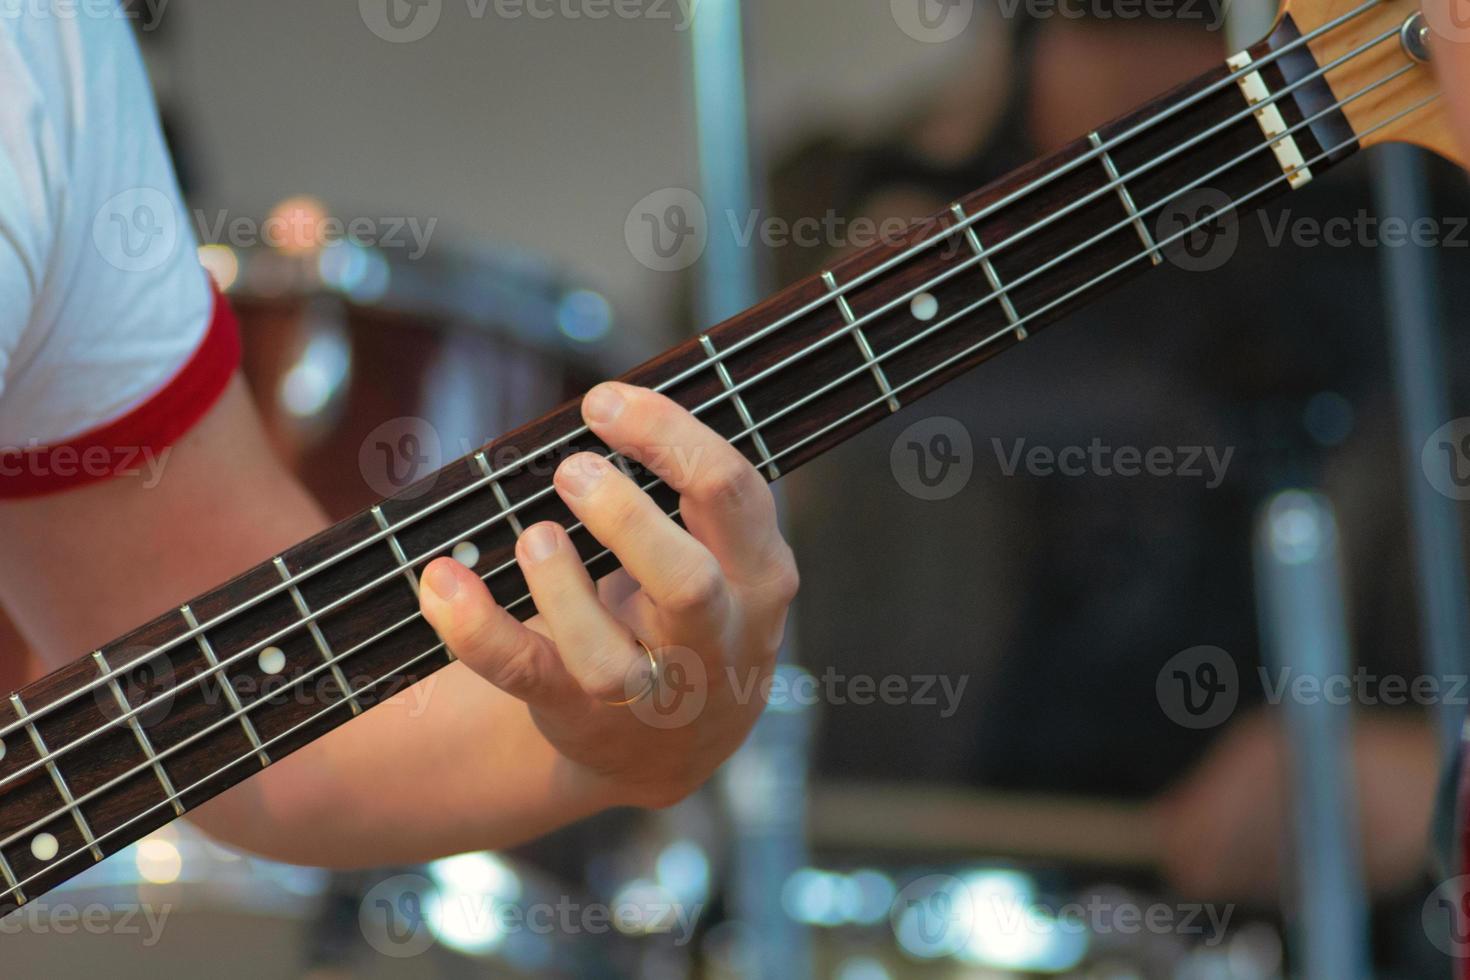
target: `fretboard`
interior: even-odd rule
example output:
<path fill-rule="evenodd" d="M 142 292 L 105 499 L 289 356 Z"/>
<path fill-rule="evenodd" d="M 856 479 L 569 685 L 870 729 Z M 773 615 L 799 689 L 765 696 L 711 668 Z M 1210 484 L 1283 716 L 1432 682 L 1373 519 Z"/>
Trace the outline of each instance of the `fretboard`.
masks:
<path fill-rule="evenodd" d="M 451 658 L 418 613 L 415 580 L 425 563 L 460 544 L 497 599 L 523 619 L 535 613 L 512 553 L 520 529 L 546 519 L 565 525 L 595 577 L 615 569 L 617 560 L 576 523 L 549 486 L 556 462 L 577 451 L 611 452 L 582 427 L 577 403 L 569 403 L 358 514 L 11 696 L 0 708 L 0 913 L 14 909 L 445 665 Z M 979 363 L 1023 341 L 1098 294 L 1160 264 L 1191 262 L 1221 208 L 1252 208 L 1314 176 L 1357 147 L 1304 46 L 1253 71 L 1224 66 L 914 225 L 905 238 L 854 255 L 626 374 L 621 381 L 660 389 L 731 440 L 767 478 L 774 480 Z M 675 512 L 678 497 L 642 469 L 630 468 L 666 511 Z M 1249 55 L 1265 60 L 1295 40 L 1290 21 Z"/>

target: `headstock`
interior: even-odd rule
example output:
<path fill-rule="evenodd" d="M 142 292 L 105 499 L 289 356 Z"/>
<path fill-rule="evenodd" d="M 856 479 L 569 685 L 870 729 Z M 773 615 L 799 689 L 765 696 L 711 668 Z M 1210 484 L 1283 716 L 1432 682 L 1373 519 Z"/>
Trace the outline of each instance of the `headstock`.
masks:
<path fill-rule="evenodd" d="M 1334 96 L 1342 100 L 1408 66 L 1407 73 L 1343 107 L 1343 112 L 1364 148 L 1387 142 L 1405 142 L 1422 146 L 1465 167 L 1466 157 L 1451 121 L 1450 103 L 1441 93 L 1440 75 L 1448 79 L 1457 75 L 1436 71 L 1437 62 L 1452 59 L 1464 62 L 1470 74 L 1470 23 L 1458 22 L 1453 8 L 1462 0 L 1430 0 L 1422 13 L 1418 0 L 1383 0 L 1307 43 L 1319 67 L 1347 58 L 1325 75 Z M 1279 17 L 1291 17 L 1302 36 L 1364 7 L 1363 0 L 1284 0 Z M 1374 128 L 1396 114 L 1436 95 L 1441 96 L 1386 127 Z"/>

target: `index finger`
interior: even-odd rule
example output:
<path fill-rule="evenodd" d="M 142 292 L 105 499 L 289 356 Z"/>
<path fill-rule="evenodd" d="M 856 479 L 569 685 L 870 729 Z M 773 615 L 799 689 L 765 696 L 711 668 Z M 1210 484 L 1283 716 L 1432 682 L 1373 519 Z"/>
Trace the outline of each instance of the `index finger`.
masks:
<path fill-rule="evenodd" d="M 681 514 L 689 531 L 713 553 L 730 580 L 759 587 L 784 574 L 791 557 L 777 527 L 774 500 L 767 485 L 748 460 L 725 439 L 672 400 L 650 390 L 610 381 L 591 390 L 583 401 L 583 416 L 591 430 L 614 450 L 642 464 L 681 495 Z"/>

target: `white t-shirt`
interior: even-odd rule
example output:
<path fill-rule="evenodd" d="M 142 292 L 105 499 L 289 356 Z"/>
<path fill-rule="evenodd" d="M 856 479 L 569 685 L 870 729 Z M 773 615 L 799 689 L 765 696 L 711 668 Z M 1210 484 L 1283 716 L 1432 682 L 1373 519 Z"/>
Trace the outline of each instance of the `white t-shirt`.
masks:
<path fill-rule="evenodd" d="M 147 78 L 128 22 L 120 11 L 109 17 L 98 3 L 0 2 L 0 497 L 49 493 L 105 477 L 147 446 L 156 450 L 176 438 L 209 408 L 238 363 L 238 339 L 225 302 L 218 302 L 198 261 L 196 244 L 167 154 Z"/>

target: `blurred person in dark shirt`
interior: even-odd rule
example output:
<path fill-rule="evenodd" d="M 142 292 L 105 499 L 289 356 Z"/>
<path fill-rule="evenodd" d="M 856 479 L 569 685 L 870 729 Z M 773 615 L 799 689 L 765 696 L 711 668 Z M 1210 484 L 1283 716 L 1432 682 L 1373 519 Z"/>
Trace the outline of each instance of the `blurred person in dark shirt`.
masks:
<path fill-rule="evenodd" d="M 848 776 L 965 780 L 993 789 L 1126 797 L 1146 802 L 1160 832 L 1161 867 L 1189 895 L 1274 904 L 1283 896 L 1288 785 L 1285 747 L 1274 708 L 1264 704 L 1251 557 L 1253 521 L 1266 497 L 1287 485 L 1320 486 L 1337 506 L 1356 660 L 1378 676 L 1422 674 L 1404 503 L 1406 499 L 1375 247 L 1301 248 L 1275 230 L 1373 208 L 1367 169 L 1359 157 L 1308 189 L 1241 219 L 1239 248 L 1226 266 L 1205 276 L 1165 265 L 864 436 L 856 447 L 813 464 L 792 480 L 794 540 L 810 562 L 800 609 L 801 659 L 814 670 L 882 676 L 921 669 L 969 679 L 965 696 L 946 718 L 927 705 L 885 706 L 881 724 L 861 705 L 826 706 L 819 771 Z M 835 204 L 840 215 L 921 218 L 1038 154 L 1058 148 L 1170 87 L 1219 65 L 1228 52 L 1212 18 L 1114 20 L 1060 17 L 1018 24 L 980 23 L 977 32 L 1010 30 L 1016 43 L 999 55 L 990 34 L 938 102 L 884 142 L 826 135 L 789 154 L 774 175 L 776 209 L 791 219 Z M 1390 894 L 1423 880 L 1438 758 L 1426 709 L 1357 711 L 1355 744 L 1365 865 L 1374 890 Z M 1213 447 L 1229 464 L 1218 478 L 1006 474 L 1018 448 L 1090 447 Z M 1199 732 L 1175 725 L 1161 709 L 1154 686 L 1161 666 L 1175 654 L 1203 644 L 1227 650 L 1242 677 L 1241 702 L 1227 725 Z M 957 419 L 973 441 L 974 477 L 948 501 L 915 501 L 886 471 L 894 440 L 921 417 Z M 1470 214 L 1462 173 L 1436 166 L 1436 214 Z M 783 282 L 828 266 L 833 253 L 786 248 L 775 256 Z M 1446 275 L 1448 324 L 1463 323 L 1470 293 Z M 877 575 L 850 556 L 854 546 L 904 575 Z M 1448 341 L 1458 354 L 1470 339 L 1457 330 Z M 1457 406 L 1470 395 L 1455 377 Z"/>

